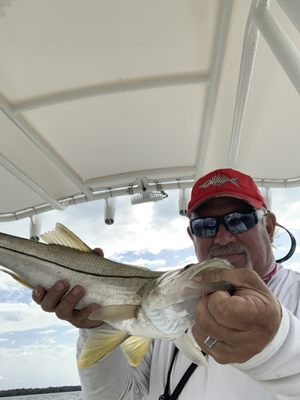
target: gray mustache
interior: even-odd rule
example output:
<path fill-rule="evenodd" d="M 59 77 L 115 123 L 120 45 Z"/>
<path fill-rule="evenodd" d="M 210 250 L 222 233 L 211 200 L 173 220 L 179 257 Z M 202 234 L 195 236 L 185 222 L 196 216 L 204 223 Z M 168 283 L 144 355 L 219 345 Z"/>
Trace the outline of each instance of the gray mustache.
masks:
<path fill-rule="evenodd" d="M 234 244 L 229 244 L 224 246 L 216 245 L 211 248 L 209 252 L 209 258 L 219 257 L 225 254 L 230 253 L 239 253 L 243 252 L 247 254 L 248 254 L 248 252 L 245 246 Z"/>

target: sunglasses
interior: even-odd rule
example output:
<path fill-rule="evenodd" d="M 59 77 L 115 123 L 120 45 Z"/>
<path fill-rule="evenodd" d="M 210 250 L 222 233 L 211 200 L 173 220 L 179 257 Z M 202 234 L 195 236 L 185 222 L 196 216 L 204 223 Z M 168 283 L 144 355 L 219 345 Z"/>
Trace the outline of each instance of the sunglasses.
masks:
<path fill-rule="evenodd" d="M 226 229 L 233 234 L 237 234 L 245 232 L 252 228 L 262 219 L 265 214 L 264 210 L 251 210 L 253 211 L 238 212 L 234 212 L 219 216 L 211 217 L 197 217 L 191 220 L 190 221 L 190 227 L 193 234 L 198 237 L 205 238 L 210 238 L 215 237 L 218 231 L 220 224 L 223 224 Z"/>

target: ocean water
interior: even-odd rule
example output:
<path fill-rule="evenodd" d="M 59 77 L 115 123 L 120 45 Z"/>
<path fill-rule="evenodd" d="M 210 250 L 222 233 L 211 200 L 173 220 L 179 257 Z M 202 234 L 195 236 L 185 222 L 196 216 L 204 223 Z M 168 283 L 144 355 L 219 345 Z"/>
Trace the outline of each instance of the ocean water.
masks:
<path fill-rule="evenodd" d="M 10 400 L 82 400 L 82 396 L 80 391 L 76 391 L 77 392 L 52 393 L 30 395 L 5 397 L 1 397 L 0 400 L 5 400 L 3 399 Z"/>

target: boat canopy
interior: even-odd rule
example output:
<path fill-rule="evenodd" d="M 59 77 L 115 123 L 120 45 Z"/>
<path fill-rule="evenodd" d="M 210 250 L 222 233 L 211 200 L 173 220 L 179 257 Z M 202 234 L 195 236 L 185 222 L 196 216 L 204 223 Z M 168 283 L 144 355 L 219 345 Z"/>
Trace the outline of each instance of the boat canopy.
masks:
<path fill-rule="evenodd" d="M 1 184 L 0 222 L 20 219 L 54 209 L 63 209 L 69 205 L 99 199 L 106 201 L 122 195 L 132 196 L 132 202 L 161 199 L 169 189 L 179 189 L 183 195 L 197 177 L 210 170 L 222 167 L 237 168 L 253 176 L 262 188 L 300 186 L 300 97 L 300 2 L 296 0 L 183 0 L 83 0 L 0 0 L 0 144 L 0 180 Z"/>

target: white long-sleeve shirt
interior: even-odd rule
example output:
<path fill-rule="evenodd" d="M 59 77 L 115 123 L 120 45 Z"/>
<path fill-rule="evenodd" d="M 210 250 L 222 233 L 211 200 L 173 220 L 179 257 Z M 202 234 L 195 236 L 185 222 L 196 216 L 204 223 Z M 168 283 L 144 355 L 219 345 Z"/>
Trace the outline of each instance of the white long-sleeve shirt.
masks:
<path fill-rule="evenodd" d="M 280 266 L 268 285 L 282 305 L 283 315 L 280 327 L 276 335 L 263 351 L 253 357 L 245 363 L 222 365 L 217 363 L 212 357 L 208 356 L 208 369 L 204 366 L 198 366 L 188 381 L 178 399 L 183 400 L 214 400 L 218 399 L 227 400 L 281 400 L 300 399 L 300 273 L 289 270 Z M 168 341 L 155 340 L 144 361 L 136 368 L 130 367 L 121 350 L 117 348 L 113 353 L 91 367 L 79 370 L 84 400 L 158 400 L 159 396 L 163 394 L 169 368 L 174 349 L 174 344 Z M 170 392 L 172 393 L 191 362 L 179 351 L 173 366 L 170 382 Z M 80 330 L 80 337 L 78 343 L 78 353 L 90 335 L 96 334 L 97 329 Z"/>

